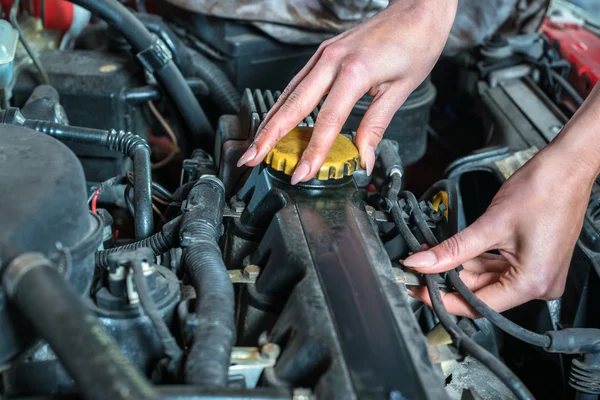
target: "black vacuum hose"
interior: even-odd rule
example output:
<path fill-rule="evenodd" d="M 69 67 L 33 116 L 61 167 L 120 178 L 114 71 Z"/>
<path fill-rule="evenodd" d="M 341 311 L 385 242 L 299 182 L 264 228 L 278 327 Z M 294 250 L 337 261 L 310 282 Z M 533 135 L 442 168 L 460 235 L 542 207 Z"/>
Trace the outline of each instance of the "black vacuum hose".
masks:
<path fill-rule="evenodd" d="M 161 231 L 145 239 L 121 246 L 95 252 L 95 268 L 102 269 L 109 267 L 109 255 L 124 250 L 133 250 L 146 247 L 151 249 L 156 257 L 167 252 L 179 244 L 179 227 L 182 217 L 177 217 L 164 225 Z"/>
<path fill-rule="evenodd" d="M 433 275 L 425 275 L 425 279 L 432 305 L 435 312 L 442 325 L 451 337 L 455 346 L 479 361 L 497 376 L 515 395 L 518 399 L 525 400 L 533 399 L 532 395 L 529 391 L 510 369 L 490 353 L 480 346 L 464 333 L 452 319 L 446 309 L 443 303 L 439 287 Z M 413 234 L 404 218 L 402 211 L 398 203 L 398 199 L 388 192 L 388 196 L 387 200 L 390 207 L 390 212 L 393 220 L 401 236 L 405 240 L 410 251 L 416 253 L 423 250 L 420 243 Z"/>
<path fill-rule="evenodd" d="M 125 399 L 157 400 L 161 398 L 146 377 L 127 360 L 112 337 L 108 334 L 93 315 L 88 310 L 79 297 L 63 278 L 54 265 L 40 253 L 28 253 L 20 256 L 12 262 L 4 273 L 2 280 L 10 299 L 18 310 L 18 314 L 26 319 L 40 336 L 47 341 L 65 368 L 75 381 L 84 398 L 91 400 L 114 399 Z"/>
<path fill-rule="evenodd" d="M 195 51 L 186 46 L 161 17 L 147 14 L 136 14 L 147 29 L 158 36 L 170 48 L 173 53 L 173 58 L 185 76 L 199 78 L 207 84 L 210 95 L 213 100 L 222 112 L 228 114 L 236 114 L 240 112 L 241 96 L 239 92 L 221 68 L 216 65 L 209 59 L 202 54 Z"/>
<path fill-rule="evenodd" d="M 206 83 L 209 89 L 211 97 L 222 112 L 228 114 L 239 114 L 241 102 L 241 97 L 240 93 L 226 75 L 224 71 L 201 53 L 185 48 L 183 59 L 184 65 L 182 68 L 187 76 L 200 78 Z"/>
<path fill-rule="evenodd" d="M 146 141 L 142 138 L 129 132 L 86 128 L 60 124 L 52 122 L 24 118 L 18 109 L 10 108 L 9 110 L 0 112 L 0 121 L 7 123 L 24 126 L 53 137 L 59 140 L 85 144 L 95 146 L 105 147 L 109 150 L 121 153 L 133 159 L 134 173 L 134 201 L 136 214 L 135 219 L 135 234 L 137 241 L 151 236 L 154 232 L 152 201 L 152 183 L 151 170 L 150 149 Z"/>
<path fill-rule="evenodd" d="M 447 278 L 455 289 L 465 300 L 470 305 L 478 312 L 503 331 L 527 343 L 547 349 L 551 346 L 551 339 L 548 335 L 536 333 L 522 327 L 516 324 L 491 308 L 477 297 L 466 285 L 460 278 L 458 270 L 454 270 L 448 271 Z M 422 198 L 428 202 L 434 195 L 440 191 L 445 191 L 448 195 L 448 221 L 450 225 L 450 232 L 446 232 L 449 236 L 458 233 L 457 224 L 458 217 L 457 196 L 456 186 L 450 180 L 443 180 L 436 183 Z M 401 196 L 405 198 L 413 208 L 415 212 L 413 214 L 416 225 L 423 235 L 429 247 L 436 247 L 439 243 L 437 239 L 425 221 L 423 214 L 414 195 L 409 192 L 403 192 Z"/>
<path fill-rule="evenodd" d="M 184 77 L 171 58 L 164 65 L 153 71 L 156 78 L 173 100 L 192 135 L 197 138 L 203 148 L 211 149 L 214 141 L 214 133 L 209 121 L 199 103 L 186 83 Z M 122 34 L 138 55 L 154 47 L 156 39 L 136 16 L 116 0 L 70 0 L 71 2 L 80 6 L 97 15 Z"/>
<path fill-rule="evenodd" d="M 222 257 L 218 242 L 222 228 L 223 211 L 225 206 L 225 189 L 221 181 L 211 176 L 206 176 L 199 179 L 190 192 L 187 198 L 187 209 L 183 216 L 180 234 L 185 270 L 191 280 L 196 291 L 196 326 L 188 356 L 184 369 L 184 379 L 187 383 L 210 388 L 223 387 L 227 385 L 231 351 L 235 341 L 234 308 L 234 290 Z"/>

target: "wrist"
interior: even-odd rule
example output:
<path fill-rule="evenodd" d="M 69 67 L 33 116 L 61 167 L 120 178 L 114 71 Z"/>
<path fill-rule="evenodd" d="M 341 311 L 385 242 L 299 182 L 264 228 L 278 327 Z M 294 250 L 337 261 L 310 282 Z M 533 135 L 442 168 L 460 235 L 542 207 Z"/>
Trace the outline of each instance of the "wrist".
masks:
<path fill-rule="evenodd" d="M 600 85 L 598 85 L 590 94 L 584 103 L 559 134 L 549 145 L 549 151 L 555 153 L 571 169 L 573 173 L 588 180 L 589 182 L 593 182 L 600 173 L 600 141 L 598 135 L 598 128 L 600 125 Z"/>
<path fill-rule="evenodd" d="M 551 143 L 547 147 L 543 153 L 549 158 L 552 158 L 556 168 L 562 169 L 567 179 L 590 187 L 600 173 L 600 149 L 588 140 L 584 138 L 585 134 L 579 130 L 574 130 L 567 126 L 563 132 Z"/>

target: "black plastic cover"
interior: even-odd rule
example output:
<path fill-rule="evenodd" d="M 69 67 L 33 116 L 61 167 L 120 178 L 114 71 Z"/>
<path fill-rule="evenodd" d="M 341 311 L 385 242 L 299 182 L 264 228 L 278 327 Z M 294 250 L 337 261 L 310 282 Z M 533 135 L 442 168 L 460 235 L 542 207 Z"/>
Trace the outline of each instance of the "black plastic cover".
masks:
<path fill-rule="evenodd" d="M 93 254 L 101 241 L 101 226 L 100 219 L 90 214 L 88 210 L 85 179 L 81 164 L 73 152 L 56 139 L 23 127 L 0 124 L 0 187 L 2 191 L 0 198 L 0 273 L 17 256 L 26 252 L 40 252 L 64 267 L 63 274 L 79 294 L 88 291 L 93 271 Z M 33 340 L 31 329 L 24 326 L 7 300 L 5 291 L 0 286 L 0 365 L 20 352 Z M 69 256 L 65 257 L 59 250 L 60 245 L 68 250 Z"/>
<path fill-rule="evenodd" d="M 75 244 L 90 230 L 90 221 L 88 213 L 85 179 L 81 165 L 75 154 L 63 144 L 53 138 L 22 127 L 6 125 L 0 125 L 0 185 L 2 192 L 0 199 L 0 219 L 2 227 L 0 231 L 0 258 L 5 264 L 21 253 L 35 251 L 44 253 L 55 252 L 57 241 L 67 248 Z"/>

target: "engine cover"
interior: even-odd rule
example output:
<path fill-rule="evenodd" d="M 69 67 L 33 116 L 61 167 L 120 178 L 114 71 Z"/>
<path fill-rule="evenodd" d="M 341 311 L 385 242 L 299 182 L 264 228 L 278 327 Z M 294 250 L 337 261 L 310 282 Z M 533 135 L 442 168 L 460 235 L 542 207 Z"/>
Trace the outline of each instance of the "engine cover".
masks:
<path fill-rule="evenodd" d="M 375 226 L 363 206 L 364 200 L 351 178 L 322 182 L 314 180 L 305 185 L 291 187 L 287 177 L 268 167 L 256 167 L 238 196 L 249 205 L 231 231 L 236 232 L 236 237 L 230 238 L 225 252 L 240 253 L 229 260 L 235 264 L 252 246 L 253 241 L 260 242 L 247 261 L 263 268 L 255 285 L 248 285 L 240 299 L 239 336 L 242 342 L 254 343 L 263 331 L 268 331 L 268 341 L 281 345 L 282 353 L 275 367 L 265 375 L 271 384 L 298 387 L 311 387 L 319 398 L 436 398 L 446 398 L 443 382 L 429 358 L 427 346 L 408 303 L 406 292 L 395 280 L 391 264 L 375 231 Z"/>

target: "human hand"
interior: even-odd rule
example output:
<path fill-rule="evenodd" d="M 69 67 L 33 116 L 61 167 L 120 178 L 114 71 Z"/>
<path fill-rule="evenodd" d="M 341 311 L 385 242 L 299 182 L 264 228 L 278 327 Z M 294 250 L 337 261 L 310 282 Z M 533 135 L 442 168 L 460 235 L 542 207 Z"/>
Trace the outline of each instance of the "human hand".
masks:
<path fill-rule="evenodd" d="M 256 166 L 262 161 L 279 140 L 289 132 L 316 107 L 326 94 L 326 99 L 318 114 L 311 140 L 292 176 L 292 184 L 309 180 L 316 175 L 324 161 L 328 152 L 355 104 L 367 92 L 373 97 L 373 101 L 364 116 L 357 131 L 356 142 L 361 158 L 362 167 L 370 174 L 375 162 L 375 150 L 392 118 L 411 92 L 421 83 L 430 72 L 441 53 L 451 28 L 457 6 L 457 0 L 438 0 L 428 1 L 417 0 L 409 2 L 394 1 L 383 11 L 352 29 L 324 42 L 307 64 L 289 84 L 259 127 L 255 140 L 239 160 L 238 165 Z"/>
<path fill-rule="evenodd" d="M 461 278 L 477 297 L 496 311 L 501 312 L 534 299 L 550 300 L 560 297 L 563 293 L 572 253 L 581 229 L 593 181 L 598 173 L 597 168 L 556 143 L 547 147 L 535 156 L 503 185 L 484 214 L 470 226 L 432 249 L 409 256 L 403 264 L 425 274 L 445 272 L 462 264 L 465 269 L 459 273 Z M 479 316 L 457 293 L 442 293 L 444 304 L 450 313 L 474 318 Z M 430 305 L 430 299 L 426 287 L 413 287 L 408 293 Z M 500 255 L 485 253 L 491 250 L 498 250 Z"/>

